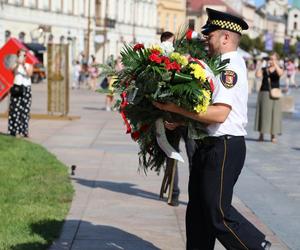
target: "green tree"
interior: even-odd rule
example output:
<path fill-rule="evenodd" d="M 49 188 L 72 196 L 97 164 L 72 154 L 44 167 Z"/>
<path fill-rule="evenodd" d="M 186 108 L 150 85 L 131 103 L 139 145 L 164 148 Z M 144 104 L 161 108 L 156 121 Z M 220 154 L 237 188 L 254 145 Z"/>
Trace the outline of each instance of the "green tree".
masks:
<path fill-rule="evenodd" d="M 260 51 L 264 51 L 265 47 L 264 40 L 263 42 L 262 36 L 259 36 L 253 40 L 254 43 L 254 47 Z"/>
<path fill-rule="evenodd" d="M 240 47 L 244 50 L 249 52 L 250 51 L 254 48 L 254 43 L 252 39 L 246 34 L 245 34 L 243 35 L 242 35 L 240 43 Z"/>
<path fill-rule="evenodd" d="M 284 55 L 283 48 L 283 44 L 278 42 L 275 42 L 274 46 L 274 50 L 279 56 L 280 57 L 282 58 Z"/>

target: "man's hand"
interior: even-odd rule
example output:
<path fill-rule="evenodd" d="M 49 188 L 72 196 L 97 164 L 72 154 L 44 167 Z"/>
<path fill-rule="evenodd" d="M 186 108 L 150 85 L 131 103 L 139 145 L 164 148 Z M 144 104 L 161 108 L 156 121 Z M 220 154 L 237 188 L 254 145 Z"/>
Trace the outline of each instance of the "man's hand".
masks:
<path fill-rule="evenodd" d="M 176 104 L 172 103 L 168 102 L 170 103 L 162 103 L 156 102 L 152 102 L 152 104 L 156 107 L 161 110 L 177 113 L 178 113 L 179 108 Z"/>

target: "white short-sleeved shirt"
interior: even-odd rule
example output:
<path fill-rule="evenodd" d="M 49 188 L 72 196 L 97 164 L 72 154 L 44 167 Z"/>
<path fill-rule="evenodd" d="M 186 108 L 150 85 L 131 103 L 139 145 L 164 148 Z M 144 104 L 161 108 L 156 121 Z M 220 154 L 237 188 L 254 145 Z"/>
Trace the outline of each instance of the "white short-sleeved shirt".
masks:
<path fill-rule="evenodd" d="M 222 60 L 228 59 L 230 60 L 225 69 L 221 74 L 214 79 L 214 83 L 215 89 L 213 93 L 212 100 L 212 104 L 217 104 L 217 103 L 229 105 L 232 108 L 225 122 L 221 123 L 212 124 L 207 127 L 210 136 L 220 136 L 224 135 L 243 136 L 247 134 L 245 128 L 248 122 L 247 115 L 248 87 L 247 71 L 245 63 L 242 57 L 236 51 L 224 53 L 221 57 Z"/>
<path fill-rule="evenodd" d="M 20 65 L 18 67 L 15 71 L 14 84 L 18 85 L 31 86 L 31 79 L 27 74 L 25 70 L 25 68 L 29 68 L 30 66 L 31 65 L 27 63 L 26 62 L 24 66 Z"/>

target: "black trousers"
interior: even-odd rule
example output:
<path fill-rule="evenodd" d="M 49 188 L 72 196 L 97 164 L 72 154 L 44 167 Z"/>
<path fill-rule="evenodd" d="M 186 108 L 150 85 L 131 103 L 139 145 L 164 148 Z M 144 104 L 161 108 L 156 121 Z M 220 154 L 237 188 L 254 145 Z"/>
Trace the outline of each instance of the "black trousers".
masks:
<path fill-rule="evenodd" d="M 186 151 L 189 163 L 189 172 L 191 169 L 192 163 L 192 159 L 197 147 L 195 140 L 188 138 L 188 128 L 184 126 L 180 127 L 179 127 L 172 131 L 173 130 L 166 130 L 166 135 L 170 143 L 174 148 L 175 150 L 179 151 L 179 150 L 180 139 L 183 138 L 184 139 Z M 179 182 L 178 167 L 176 163 L 176 171 L 174 181 L 173 191 L 173 195 L 180 195 Z M 173 159 L 167 158 L 166 161 L 166 165 L 168 166 L 173 165 Z"/>
<path fill-rule="evenodd" d="M 187 250 L 213 250 L 216 237 L 225 248 L 234 250 L 239 249 L 259 250 L 264 248 L 261 245 L 265 238 L 263 234 L 240 214 L 231 204 L 232 200 L 234 186 L 243 167 L 246 153 L 246 149 L 244 137 L 218 138 L 209 137 L 197 142 L 198 146 L 193 158 L 193 163 L 189 183 L 189 201 L 187 209 L 186 218 Z"/>
<path fill-rule="evenodd" d="M 28 86 L 24 88 L 24 93 L 20 96 L 16 97 L 12 96 L 10 98 L 9 110 L 8 125 L 8 133 L 13 136 L 20 135 L 24 136 L 28 136 L 28 130 L 30 115 L 31 104 L 32 100 L 31 88 L 32 87 Z"/>

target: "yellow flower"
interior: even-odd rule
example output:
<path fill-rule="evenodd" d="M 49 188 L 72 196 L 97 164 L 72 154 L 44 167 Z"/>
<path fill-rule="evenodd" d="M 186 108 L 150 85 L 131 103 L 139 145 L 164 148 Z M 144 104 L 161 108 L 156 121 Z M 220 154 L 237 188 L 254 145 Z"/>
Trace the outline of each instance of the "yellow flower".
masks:
<path fill-rule="evenodd" d="M 203 82 L 207 81 L 206 80 L 206 73 L 204 69 L 198 64 L 192 63 L 190 66 L 191 69 L 193 69 L 193 71 L 191 71 L 191 74 L 193 74 L 195 78 L 201 80 Z"/>
<path fill-rule="evenodd" d="M 163 53 L 163 49 L 157 44 L 153 44 L 152 46 L 151 44 L 150 50 L 156 50 L 160 52 L 161 53 Z"/>
<path fill-rule="evenodd" d="M 188 61 L 186 57 L 181 55 L 181 54 L 177 52 L 173 52 L 172 54 L 171 52 L 170 59 L 174 61 L 175 61 L 180 64 L 184 66 L 186 66 L 188 63 Z"/>
<path fill-rule="evenodd" d="M 201 104 L 198 104 L 198 105 L 194 107 L 194 110 L 198 113 L 204 113 L 206 112 L 209 105 L 210 104 L 211 94 L 209 90 L 202 90 L 202 95 L 199 96 L 199 100 Z"/>

